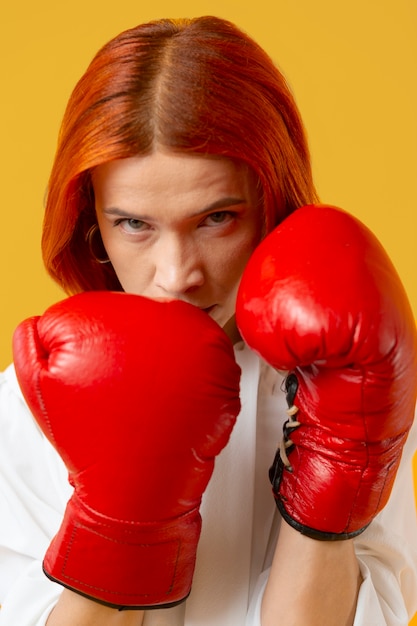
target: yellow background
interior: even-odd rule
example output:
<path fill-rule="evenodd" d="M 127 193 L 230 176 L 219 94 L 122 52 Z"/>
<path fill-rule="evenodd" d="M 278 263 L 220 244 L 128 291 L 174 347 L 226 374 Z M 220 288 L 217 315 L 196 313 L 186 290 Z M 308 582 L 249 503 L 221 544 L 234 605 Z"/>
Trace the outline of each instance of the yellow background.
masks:
<path fill-rule="evenodd" d="M 374 230 L 391 256 L 404 282 L 417 318 L 416 242 L 417 176 L 417 97 L 416 76 L 417 46 L 417 2 L 413 0 L 352 0 L 345 2 L 330 0 L 181 0 L 132 1 L 78 0 L 62 3 L 52 0 L 25 1 L 3 3 L 0 20 L 0 58 L 1 68 L 0 133 L 1 216 L 0 222 L 1 314 L 0 341 L 0 369 L 11 361 L 11 337 L 13 329 L 22 318 L 39 313 L 63 295 L 47 276 L 42 265 L 39 246 L 44 194 L 61 116 L 70 91 L 99 46 L 123 29 L 153 18 L 214 14 L 230 19 L 249 32 L 269 53 L 285 73 L 294 91 L 308 131 L 317 186 L 323 201 L 341 206 L 355 214 Z"/>
<path fill-rule="evenodd" d="M 0 249 L 1 292 L 0 369 L 11 361 L 11 332 L 23 317 L 40 313 L 63 294 L 46 275 L 42 265 L 39 246 L 44 194 L 60 121 L 69 93 L 98 47 L 121 30 L 146 20 L 166 16 L 189 16 L 212 13 L 230 19 L 249 32 L 270 54 L 287 76 L 298 101 L 309 135 L 316 181 L 322 200 L 345 208 L 358 216 L 373 229 L 389 252 L 404 282 L 417 317 L 416 241 L 417 179 L 417 2 L 413 0 L 353 0 L 341 3 L 330 0 L 252 0 L 165 0 L 137 1 L 74 0 L 64 4 L 51 0 L 4 2 L 0 17 L 0 61 L 1 65 L 0 134 L 1 140 L 0 163 L 1 190 Z"/>

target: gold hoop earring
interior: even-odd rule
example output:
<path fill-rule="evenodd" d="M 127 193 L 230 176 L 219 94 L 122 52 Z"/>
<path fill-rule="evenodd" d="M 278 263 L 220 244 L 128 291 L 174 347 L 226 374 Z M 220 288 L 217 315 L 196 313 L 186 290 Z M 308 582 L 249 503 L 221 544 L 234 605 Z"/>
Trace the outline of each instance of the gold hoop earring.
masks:
<path fill-rule="evenodd" d="M 105 264 L 110 263 L 110 259 L 103 259 L 98 257 L 94 250 L 93 245 L 93 239 L 95 235 L 99 232 L 98 224 L 93 224 L 89 229 L 86 235 L 85 240 L 88 246 L 91 255 L 96 262 L 100 264 Z M 102 247 L 104 247 L 102 241 L 100 236 L 100 242 Z"/>

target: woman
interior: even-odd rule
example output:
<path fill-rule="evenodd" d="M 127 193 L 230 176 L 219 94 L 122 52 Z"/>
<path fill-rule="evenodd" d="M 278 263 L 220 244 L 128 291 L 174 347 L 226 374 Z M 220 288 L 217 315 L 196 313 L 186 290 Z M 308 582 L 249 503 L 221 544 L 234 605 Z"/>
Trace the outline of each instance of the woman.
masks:
<path fill-rule="evenodd" d="M 2 381 L 0 411 L 5 433 L 1 458 L 6 511 L 0 522 L 3 547 L 1 624 L 64 626 L 68 624 L 200 625 L 345 624 L 406 624 L 415 609 L 417 578 L 416 522 L 412 492 L 411 458 L 416 438 L 410 435 L 391 500 L 378 519 L 356 540 L 333 542 L 311 540 L 279 520 L 265 478 L 276 447 L 282 376 L 259 360 L 241 341 L 234 322 L 236 296 L 241 274 L 259 241 L 285 218 L 304 205 L 317 202 L 303 125 L 285 80 L 259 46 L 230 23 L 210 16 L 193 20 L 161 21 L 143 25 L 119 35 L 99 52 L 75 88 L 65 114 L 49 185 L 42 242 L 45 265 L 52 276 L 69 294 L 92 290 L 121 290 L 155 298 L 174 297 L 198 306 L 225 328 L 236 344 L 236 357 L 242 368 L 242 411 L 234 437 L 217 464 L 203 504 L 203 528 L 192 592 L 186 603 L 170 609 L 118 612 L 48 581 L 41 571 L 42 556 L 59 525 L 69 493 L 62 461 L 39 434 L 24 404 L 12 369 L 7 370 Z M 14 450 L 16 438 L 25 451 L 20 459 Z M 236 476 L 236 461 L 246 456 Z M 15 520 L 21 524 L 17 538 Z M 16 427 L 16 415 L 23 416 Z"/>

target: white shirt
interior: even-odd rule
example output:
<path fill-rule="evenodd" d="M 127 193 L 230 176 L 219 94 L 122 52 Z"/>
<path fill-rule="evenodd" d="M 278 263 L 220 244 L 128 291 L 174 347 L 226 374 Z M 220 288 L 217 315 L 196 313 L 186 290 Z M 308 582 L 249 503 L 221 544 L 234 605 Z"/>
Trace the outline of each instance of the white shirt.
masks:
<path fill-rule="evenodd" d="M 260 626 L 260 605 L 280 522 L 268 479 L 268 469 L 281 436 L 282 422 L 286 419 L 284 394 L 281 390 L 282 377 L 263 363 L 241 343 L 235 352 L 242 371 L 241 388 L 242 410 L 228 445 L 217 459 L 214 473 L 204 497 L 202 506 L 203 528 L 198 548 L 196 569 L 191 594 L 184 607 L 146 612 L 145 626 Z M 26 406 L 15 378 L 14 370 L 11 365 L 0 377 L 0 604 L 0 626 L 43 626 L 61 591 L 60 585 L 51 582 L 42 572 L 42 559 L 52 537 L 59 527 L 66 503 L 71 494 L 66 470 L 60 458 L 41 432 Z M 354 626 L 406 626 L 417 608 L 417 520 L 413 489 L 412 456 L 417 447 L 417 434 L 414 426 L 406 444 L 394 489 L 388 505 L 354 542 L 364 581 L 360 589 Z"/>

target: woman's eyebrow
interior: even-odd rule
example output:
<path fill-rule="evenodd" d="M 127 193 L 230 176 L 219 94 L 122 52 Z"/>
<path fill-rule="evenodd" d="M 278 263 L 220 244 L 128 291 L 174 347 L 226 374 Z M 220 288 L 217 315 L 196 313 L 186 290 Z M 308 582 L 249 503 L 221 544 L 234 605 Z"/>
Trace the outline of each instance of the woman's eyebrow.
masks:
<path fill-rule="evenodd" d="M 241 204 L 246 202 L 246 198 L 232 197 L 225 197 L 214 202 L 210 204 L 205 208 L 195 214 L 197 216 L 211 211 L 216 210 L 227 208 Z"/>
<path fill-rule="evenodd" d="M 228 208 L 245 203 L 247 199 L 236 197 L 226 197 L 215 201 L 202 209 L 191 214 L 190 217 L 196 217 L 207 214 L 209 212 Z M 121 217 L 129 219 L 134 219 L 146 221 L 152 219 L 152 215 L 142 214 L 137 214 L 115 207 L 103 208 L 103 213 L 107 215 Z"/>

